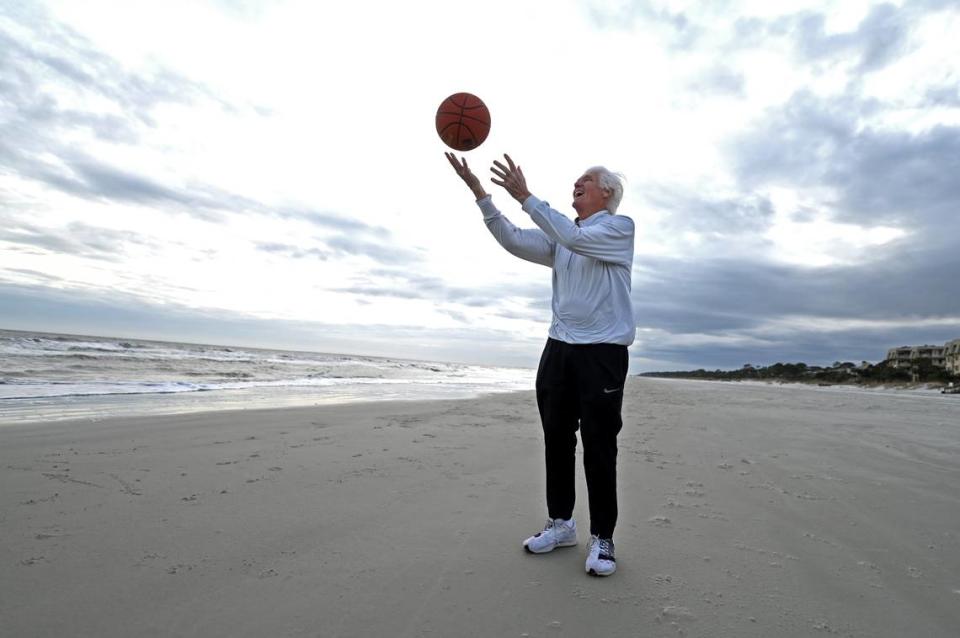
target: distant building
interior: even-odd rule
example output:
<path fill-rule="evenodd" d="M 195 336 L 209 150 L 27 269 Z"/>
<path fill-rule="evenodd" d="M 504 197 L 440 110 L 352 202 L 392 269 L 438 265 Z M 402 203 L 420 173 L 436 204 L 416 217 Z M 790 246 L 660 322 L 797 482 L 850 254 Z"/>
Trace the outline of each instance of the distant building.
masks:
<path fill-rule="evenodd" d="M 902 347 L 889 349 L 885 360 L 894 368 L 909 367 L 910 363 L 912 348 L 911 346 L 900 346 Z"/>
<path fill-rule="evenodd" d="M 946 367 L 945 354 L 947 347 L 951 344 L 960 343 L 960 339 L 948 343 L 946 346 L 929 345 L 915 346 L 902 346 L 897 348 L 893 348 L 888 351 L 886 359 L 892 367 L 899 368 L 908 368 L 922 360 L 926 360 L 936 367 Z"/>
<path fill-rule="evenodd" d="M 945 344 L 943 358 L 944 356 L 944 364 L 946 369 L 953 374 L 960 374 L 960 339 L 955 339 Z"/>

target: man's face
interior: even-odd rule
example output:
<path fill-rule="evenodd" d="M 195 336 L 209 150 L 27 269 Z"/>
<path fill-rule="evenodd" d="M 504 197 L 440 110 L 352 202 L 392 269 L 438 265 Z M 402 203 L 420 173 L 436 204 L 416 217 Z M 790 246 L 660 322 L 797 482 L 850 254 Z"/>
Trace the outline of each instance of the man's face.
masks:
<path fill-rule="evenodd" d="M 586 173 L 574 183 L 573 200 L 573 207 L 582 219 L 598 211 L 606 208 L 606 203 L 609 197 L 609 192 L 601 188 L 593 174 Z"/>

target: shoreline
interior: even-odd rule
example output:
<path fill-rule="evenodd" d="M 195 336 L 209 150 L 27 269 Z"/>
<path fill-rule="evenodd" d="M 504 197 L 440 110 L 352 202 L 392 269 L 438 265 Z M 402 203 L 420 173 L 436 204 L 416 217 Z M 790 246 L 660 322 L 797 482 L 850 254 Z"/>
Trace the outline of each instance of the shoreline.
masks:
<path fill-rule="evenodd" d="M 654 376 L 634 375 L 641 379 L 675 381 L 699 381 L 711 383 L 738 384 L 765 386 L 786 386 L 803 387 L 819 389 L 826 388 L 842 388 L 867 392 L 884 391 L 919 394 L 923 395 L 932 394 L 940 394 L 940 390 L 948 385 L 936 382 L 870 383 L 847 383 L 812 381 L 803 381 L 783 379 L 729 379 L 711 378 Z"/>
<path fill-rule="evenodd" d="M 260 389 L 236 389 L 173 393 L 123 394 L 70 397 L 47 397 L 7 399 L 0 403 L 0 428 L 56 422 L 89 421 L 96 422 L 112 419 L 130 419 L 224 412 L 242 412 L 250 410 L 275 410 L 387 402 L 446 401 L 531 391 L 511 388 L 501 390 L 456 384 L 398 384 L 390 384 L 389 390 L 374 392 L 370 386 L 358 384 L 354 386 L 348 385 L 318 393 L 316 389 L 287 388 L 266 390 Z"/>
<path fill-rule="evenodd" d="M 0 428 L 0 511 L 5 532 L 0 540 L 0 616 L 9 635 L 341 636 L 619 636 L 751 638 L 832 634 L 861 637 L 952 636 L 960 622 L 960 496 L 960 402 L 899 401 L 883 394 L 810 392 L 787 386 L 677 383 L 628 378 L 619 456 L 620 517 L 615 537 L 619 570 L 609 579 L 589 578 L 582 567 L 589 523 L 582 467 L 577 463 L 579 546 L 536 557 L 523 553 L 520 541 L 544 525 L 542 438 L 533 390 L 456 400 L 381 402 L 48 423 L 35 427 Z"/>

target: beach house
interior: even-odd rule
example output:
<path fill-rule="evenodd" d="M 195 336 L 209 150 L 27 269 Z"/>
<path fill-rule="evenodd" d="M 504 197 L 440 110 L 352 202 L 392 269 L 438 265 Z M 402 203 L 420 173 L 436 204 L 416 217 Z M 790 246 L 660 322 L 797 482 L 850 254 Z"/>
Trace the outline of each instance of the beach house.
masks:
<path fill-rule="evenodd" d="M 944 349 L 944 364 L 946 369 L 953 374 L 960 374 L 960 339 L 955 339 L 945 344 Z"/>
<path fill-rule="evenodd" d="M 894 368 L 907 368 L 923 360 L 929 361 L 935 367 L 945 367 L 954 373 L 957 369 L 948 366 L 946 354 L 953 343 L 954 353 L 953 365 L 957 365 L 957 349 L 960 344 L 960 338 L 941 346 L 935 345 L 909 346 L 902 346 L 888 350 L 886 360 Z"/>

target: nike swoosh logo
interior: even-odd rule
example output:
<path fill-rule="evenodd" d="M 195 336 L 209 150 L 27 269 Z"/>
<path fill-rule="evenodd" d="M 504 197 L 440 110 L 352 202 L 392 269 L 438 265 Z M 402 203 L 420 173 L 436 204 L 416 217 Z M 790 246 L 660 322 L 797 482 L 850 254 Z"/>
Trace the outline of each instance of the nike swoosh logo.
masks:
<path fill-rule="evenodd" d="M 620 388 L 612 389 L 608 389 L 604 388 L 603 391 L 606 394 L 614 393 L 620 391 Z"/>

